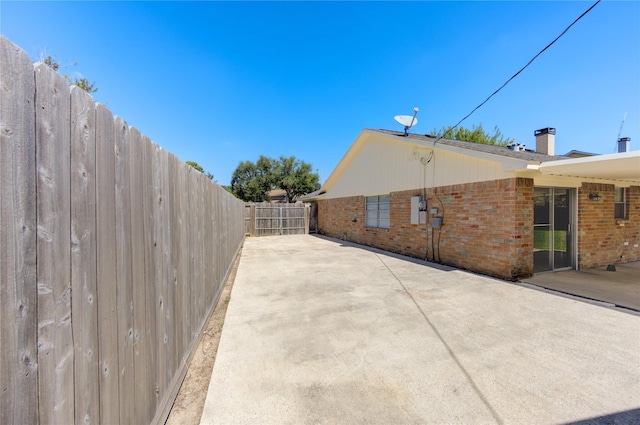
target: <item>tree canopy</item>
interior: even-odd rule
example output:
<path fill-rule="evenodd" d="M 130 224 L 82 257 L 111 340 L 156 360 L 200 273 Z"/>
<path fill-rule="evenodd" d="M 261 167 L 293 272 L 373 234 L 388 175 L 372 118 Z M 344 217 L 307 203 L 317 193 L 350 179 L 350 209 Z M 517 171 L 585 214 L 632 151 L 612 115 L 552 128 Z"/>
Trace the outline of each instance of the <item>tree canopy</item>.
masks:
<path fill-rule="evenodd" d="M 273 160 L 265 156 L 261 155 L 256 163 L 249 161 L 240 162 L 238 166 L 232 175 L 231 184 L 232 193 L 240 199 L 246 202 L 262 202 L 268 200 L 268 192 L 274 188 L 275 180 L 272 170 L 273 166 Z"/>
<path fill-rule="evenodd" d="M 452 129 L 449 127 L 444 127 L 439 130 L 435 129 L 433 130 L 432 135 L 436 137 L 440 137 L 457 140 L 493 145 L 505 146 L 516 141 L 514 139 L 503 136 L 497 125 L 494 128 L 493 134 L 486 132 L 483 128 L 482 123 L 477 126 L 473 125 L 471 129 L 463 127 L 459 127 Z"/>
<path fill-rule="evenodd" d="M 248 161 L 240 162 L 232 176 L 231 183 L 231 192 L 239 198 L 247 202 L 261 202 L 269 200 L 268 192 L 275 189 L 285 190 L 287 202 L 295 202 L 299 197 L 316 190 L 320 187 L 318 174 L 313 172 L 311 165 L 292 156 L 288 157 L 282 156 L 278 159 L 274 159 L 261 155 L 255 163 Z"/>

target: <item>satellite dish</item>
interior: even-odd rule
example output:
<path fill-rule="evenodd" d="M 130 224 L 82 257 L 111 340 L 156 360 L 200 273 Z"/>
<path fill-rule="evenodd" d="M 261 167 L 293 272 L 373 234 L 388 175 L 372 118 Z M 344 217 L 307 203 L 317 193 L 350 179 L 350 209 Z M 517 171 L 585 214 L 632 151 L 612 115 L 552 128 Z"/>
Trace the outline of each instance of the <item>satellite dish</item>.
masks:
<path fill-rule="evenodd" d="M 403 115 L 398 115 L 394 117 L 394 118 L 397 122 L 407 128 L 409 128 L 416 124 L 417 124 L 417 120 L 418 119 L 413 116 Z"/>
<path fill-rule="evenodd" d="M 398 115 L 394 117 L 395 121 L 404 126 L 404 135 L 407 136 L 408 134 L 408 129 L 417 124 L 418 120 L 417 120 L 416 116 L 419 110 L 416 106 L 413 110 L 414 110 L 414 114 L 413 116 L 403 115 Z"/>

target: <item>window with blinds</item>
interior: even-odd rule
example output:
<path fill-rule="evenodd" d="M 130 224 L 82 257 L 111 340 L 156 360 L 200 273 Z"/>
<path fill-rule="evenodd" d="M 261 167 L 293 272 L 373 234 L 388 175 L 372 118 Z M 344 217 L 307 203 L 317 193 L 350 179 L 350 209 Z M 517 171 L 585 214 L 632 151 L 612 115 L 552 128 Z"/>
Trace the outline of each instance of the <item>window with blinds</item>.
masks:
<path fill-rule="evenodd" d="M 373 228 L 390 229 L 390 199 L 389 195 L 380 195 L 378 196 L 374 196 L 366 197 L 366 219 L 365 226 Z"/>
<path fill-rule="evenodd" d="M 625 188 L 615 188 L 614 212 L 614 217 L 617 219 L 627 219 L 626 197 Z"/>

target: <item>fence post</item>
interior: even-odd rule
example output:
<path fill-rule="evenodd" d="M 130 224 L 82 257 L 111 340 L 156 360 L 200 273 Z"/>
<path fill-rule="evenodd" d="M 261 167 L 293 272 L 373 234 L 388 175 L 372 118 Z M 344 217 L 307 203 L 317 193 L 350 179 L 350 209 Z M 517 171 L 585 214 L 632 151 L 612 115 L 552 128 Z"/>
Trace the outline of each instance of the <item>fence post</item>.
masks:
<path fill-rule="evenodd" d="M 310 206 L 307 204 L 305 204 L 305 215 L 304 213 L 305 221 L 305 234 L 309 234 L 310 222 Z"/>

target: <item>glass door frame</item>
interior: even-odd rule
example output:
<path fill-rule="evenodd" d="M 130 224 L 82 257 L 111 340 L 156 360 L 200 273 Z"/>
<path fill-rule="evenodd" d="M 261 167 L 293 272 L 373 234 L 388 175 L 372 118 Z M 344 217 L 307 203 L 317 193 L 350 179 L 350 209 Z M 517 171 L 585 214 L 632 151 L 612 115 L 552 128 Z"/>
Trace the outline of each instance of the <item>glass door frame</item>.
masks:
<path fill-rule="evenodd" d="M 568 187 L 534 186 L 534 222 L 533 226 L 534 238 L 534 251 L 533 268 L 534 274 L 558 271 L 577 269 L 577 237 L 578 231 L 577 226 L 578 220 L 577 197 L 577 189 Z M 568 245 L 566 252 L 569 256 L 569 266 L 556 267 L 555 248 L 555 238 L 556 224 L 555 209 L 556 191 L 566 191 L 568 203 L 568 223 L 566 244 Z M 536 227 L 543 227 L 547 228 L 549 233 L 548 238 L 549 247 L 548 250 L 548 268 L 536 271 L 536 254 L 535 256 Z M 548 205 L 548 223 L 542 223 L 536 224 L 535 209 L 535 197 L 536 189 L 544 189 L 548 191 L 549 200 Z"/>

